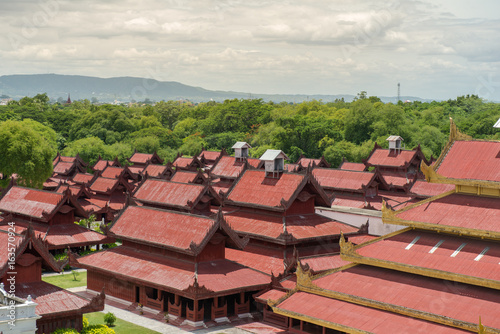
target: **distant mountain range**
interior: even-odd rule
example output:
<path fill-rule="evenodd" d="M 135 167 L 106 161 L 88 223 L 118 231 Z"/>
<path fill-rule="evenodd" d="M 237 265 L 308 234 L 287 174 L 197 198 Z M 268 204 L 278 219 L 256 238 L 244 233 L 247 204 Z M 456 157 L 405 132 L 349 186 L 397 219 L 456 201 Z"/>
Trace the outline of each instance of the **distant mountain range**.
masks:
<path fill-rule="evenodd" d="M 7 96 L 17 99 L 27 96 L 31 97 L 40 93 L 46 93 L 53 100 L 63 99 L 65 102 L 69 93 L 72 100 L 88 99 L 103 102 L 112 102 L 117 101 L 121 102 L 142 101 L 148 99 L 153 101 L 170 100 L 189 100 L 193 102 L 213 101 L 221 101 L 229 99 L 261 98 L 266 101 L 283 102 L 299 102 L 316 99 L 326 102 L 331 102 L 342 98 L 346 101 L 351 101 L 356 95 L 331 95 L 281 94 L 257 94 L 229 91 L 213 91 L 198 87 L 189 86 L 176 82 L 167 82 L 144 78 L 128 77 L 103 78 L 72 75 L 38 74 L 36 75 L 12 75 L 0 76 L 0 96 Z M 400 100 L 421 101 L 431 101 L 417 97 L 402 96 Z M 378 97 L 384 102 L 397 102 L 397 97 Z"/>

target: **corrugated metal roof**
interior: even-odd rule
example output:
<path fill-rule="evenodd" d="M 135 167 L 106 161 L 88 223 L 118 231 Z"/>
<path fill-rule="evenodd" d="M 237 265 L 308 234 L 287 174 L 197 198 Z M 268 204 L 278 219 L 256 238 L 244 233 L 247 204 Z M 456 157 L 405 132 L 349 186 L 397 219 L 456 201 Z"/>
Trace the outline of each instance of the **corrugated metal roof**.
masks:
<path fill-rule="evenodd" d="M 195 180 L 199 173 L 195 172 L 184 171 L 179 170 L 175 172 L 170 181 L 174 182 L 185 183 L 191 183 Z"/>
<path fill-rule="evenodd" d="M 152 285 L 174 289 L 181 291 L 186 289 L 194 283 L 194 263 L 190 263 L 136 251 L 130 248 L 120 246 L 109 250 L 92 254 L 78 259 L 79 263 L 87 269 L 92 268 L 103 270 L 113 275 L 117 273 L 124 276 L 143 281 L 148 286 Z M 220 292 L 253 286 L 262 288 L 270 283 L 268 276 L 227 260 L 218 260 L 199 263 L 198 268 L 198 281 L 199 285 L 215 292 Z"/>
<path fill-rule="evenodd" d="M 500 279 L 500 243 L 436 233 L 415 230 L 402 233 L 359 248 L 355 251 L 362 256 L 415 266 L 482 278 L 496 280 Z M 456 256 L 450 257 L 464 242 L 466 244 Z M 487 251 L 482 256 L 478 257 L 487 247 Z"/>
<path fill-rule="evenodd" d="M 497 313 L 500 308 L 500 294 L 495 290 L 455 282 L 451 284 L 447 281 L 380 268 L 361 265 L 357 266 L 319 278 L 312 282 L 320 288 L 372 300 L 391 305 L 395 305 L 416 310 L 435 314 L 466 322 L 477 323 L 480 313 L 483 325 L 500 329 L 500 318 Z M 440 307 L 435 307 L 437 302 Z"/>
<path fill-rule="evenodd" d="M 283 250 L 278 248 L 274 248 L 260 247 L 255 245 L 249 244 L 243 250 L 239 250 L 228 248 L 225 249 L 227 259 L 248 267 L 252 268 L 270 275 L 273 273 L 277 275 L 284 271 L 284 262 L 283 264 L 284 255 Z"/>
<path fill-rule="evenodd" d="M 92 174 L 84 173 L 77 173 L 72 179 L 73 182 L 81 184 L 85 184 L 90 182 L 93 178 L 94 177 Z"/>
<path fill-rule="evenodd" d="M 287 294 L 286 293 L 286 292 L 274 289 L 272 289 L 270 290 L 256 296 L 255 295 L 255 299 L 261 301 L 259 302 L 266 303 L 267 305 L 267 301 L 268 299 L 273 300 L 277 300 Z"/>
<path fill-rule="evenodd" d="M 339 167 L 339 169 L 345 170 L 358 171 L 364 171 L 366 167 L 363 163 L 357 163 L 344 161 Z"/>
<path fill-rule="evenodd" d="M 193 157 L 178 157 L 173 163 L 172 165 L 177 168 L 186 168 L 191 165 L 194 159 Z"/>
<path fill-rule="evenodd" d="M 0 201 L 0 211 L 9 213 L 9 212 L 37 218 L 43 218 L 42 212 L 50 214 L 55 210 L 64 197 L 62 194 L 51 192 L 14 186 L 6 194 Z"/>
<path fill-rule="evenodd" d="M 107 160 L 98 160 L 92 168 L 93 170 L 98 171 L 103 171 L 108 165 L 112 165 L 113 161 Z"/>
<path fill-rule="evenodd" d="M 443 176 L 450 178 L 461 179 L 470 179 L 491 181 L 500 182 L 500 141 L 496 142 L 490 141 L 455 141 L 447 153 L 444 159 L 436 171 Z"/>
<path fill-rule="evenodd" d="M 239 148 L 251 148 L 251 147 L 248 143 L 244 142 L 237 142 L 230 148 L 234 149 Z"/>
<path fill-rule="evenodd" d="M 213 151 L 203 150 L 199 155 L 200 159 L 202 157 L 207 160 L 210 161 L 214 161 L 218 158 L 219 158 L 222 152 L 220 151 Z"/>
<path fill-rule="evenodd" d="M 134 197 L 140 201 L 163 204 L 166 208 L 170 206 L 191 208 L 202 194 L 205 189 L 203 185 L 180 183 L 172 182 L 164 180 L 148 179 L 143 183 L 135 193 Z M 192 204 L 188 204 L 189 200 Z"/>
<path fill-rule="evenodd" d="M 161 165 L 149 164 L 142 172 L 142 173 L 147 174 L 152 177 L 157 177 L 165 172 L 165 171 L 167 167 L 165 165 Z"/>
<path fill-rule="evenodd" d="M 244 165 L 244 161 L 238 160 L 234 157 L 228 156 L 223 156 L 211 170 L 210 174 L 215 176 L 227 178 L 236 178 L 240 174 L 243 169 Z"/>
<path fill-rule="evenodd" d="M 284 158 L 285 160 L 289 160 L 288 156 L 282 151 L 280 150 L 276 150 L 268 149 L 259 159 L 263 161 L 271 161 L 277 159 L 278 157 L 280 158 Z"/>
<path fill-rule="evenodd" d="M 363 190 L 363 186 L 367 186 L 374 177 L 374 173 L 370 172 L 363 172 L 344 170 L 337 169 L 333 169 L 315 168 L 312 172 L 313 175 L 322 187 L 328 189 L 344 189 L 361 191 Z"/>
<path fill-rule="evenodd" d="M 132 155 L 132 156 L 129 160 L 130 162 L 135 163 L 139 163 L 144 164 L 151 160 L 153 158 L 153 154 L 139 153 L 137 152 Z"/>
<path fill-rule="evenodd" d="M 65 248 L 68 246 L 73 247 L 77 247 L 113 242 L 111 238 L 83 227 L 76 224 L 65 224 L 63 225 L 54 225 L 49 228 L 45 238 L 49 245 L 49 248 L 54 249 Z"/>
<path fill-rule="evenodd" d="M 69 172 L 75 165 L 75 163 L 73 162 L 67 162 L 59 161 L 54 167 L 53 172 L 59 174 L 65 174 Z"/>
<path fill-rule="evenodd" d="M 89 189 L 96 192 L 105 193 L 109 191 L 115 187 L 119 181 L 118 179 L 112 178 L 98 177 L 92 184 Z"/>
<path fill-rule="evenodd" d="M 417 195 L 421 197 L 430 197 L 438 195 L 455 189 L 455 185 L 451 184 L 430 183 L 424 180 L 417 180 L 413 185 L 410 191 L 413 194 Z"/>
<path fill-rule="evenodd" d="M 367 164 L 379 166 L 402 167 L 411 162 L 417 154 L 419 152 L 415 150 L 401 150 L 396 155 L 394 150 L 382 149 L 376 149 L 372 154 L 367 161 Z"/>
<path fill-rule="evenodd" d="M 37 303 L 36 310 L 36 315 L 49 316 L 52 314 L 57 314 L 61 317 L 66 313 L 70 314 L 79 313 L 83 313 L 82 309 L 91 302 L 77 295 L 43 281 L 38 282 L 24 283 L 16 283 L 16 296 L 23 298 L 27 298 L 30 294 L 35 303 Z"/>
<path fill-rule="evenodd" d="M 394 135 L 389 136 L 386 140 L 389 141 L 403 140 L 404 139 L 400 136 Z"/>
<path fill-rule="evenodd" d="M 236 232 L 254 236 L 275 239 L 279 237 L 284 231 L 283 222 L 285 221 L 288 233 L 293 235 L 297 240 L 330 236 L 339 236 L 341 231 L 347 233 L 358 232 L 357 228 L 338 222 L 316 214 L 296 215 L 284 217 L 239 211 L 234 212 L 228 212 L 223 215 L 225 219 Z"/>
<path fill-rule="evenodd" d="M 400 219 L 433 224 L 459 227 L 471 229 L 500 232 L 500 225 L 497 220 L 500 215 L 500 200 L 496 198 L 483 197 L 471 195 L 457 194 L 451 194 L 451 195 L 422 204 L 402 212 L 396 215 Z"/>
<path fill-rule="evenodd" d="M 216 223 L 214 219 L 210 218 L 145 207 L 132 206 L 128 206 L 125 210 L 114 223 L 110 231 L 119 237 L 143 241 L 169 247 L 191 252 L 190 248 L 191 242 L 199 246 L 206 237 L 209 231 Z"/>
<path fill-rule="evenodd" d="M 395 333 L 419 333 L 423 334 L 434 333 L 444 334 L 459 333 L 469 333 L 462 330 L 409 317 L 342 301 L 298 291 L 277 306 L 280 309 L 306 316 L 368 332 L 380 334 Z"/>
<path fill-rule="evenodd" d="M 255 204 L 264 206 L 275 207 L 280 206 L 282 200 L 289 201 L 303 180 L 305 175 L 299 174 L 283 173 L 279 178 L 267 178 L 265 172 L 260 170 L 247 170 L 241 177 L 228 195 L 229 200 L 237 202 Z"/>
<path fill-rule="evenodd" d="M 112 178 L 117 178 L 124 172 L 124 168 L 120 167 L 107 166 L 109 167 L 105 168 L 101 175 L 101 177 Z"/>
<path fill-rule="evenodd" d="M 300 261 L 303 265 L 306 264 L 316 273 L 332 269 L 341 267 L 350 263 L 341 259 L 339 254 L 332 255 L 330 254 L 323 255 L 305 258 L 301 258 Z"/>

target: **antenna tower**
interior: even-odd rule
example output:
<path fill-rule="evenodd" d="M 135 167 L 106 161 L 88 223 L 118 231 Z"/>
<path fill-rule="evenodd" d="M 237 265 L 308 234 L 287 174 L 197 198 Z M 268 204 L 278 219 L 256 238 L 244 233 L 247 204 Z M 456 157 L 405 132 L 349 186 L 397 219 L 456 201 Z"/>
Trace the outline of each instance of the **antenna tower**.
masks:
<path fill-rule="evenodd" d="M 397 101 L 399 104 L 400 98 L 400 83 L 398 83 L 397 87 L 398 85 L 397 97 Z"/>

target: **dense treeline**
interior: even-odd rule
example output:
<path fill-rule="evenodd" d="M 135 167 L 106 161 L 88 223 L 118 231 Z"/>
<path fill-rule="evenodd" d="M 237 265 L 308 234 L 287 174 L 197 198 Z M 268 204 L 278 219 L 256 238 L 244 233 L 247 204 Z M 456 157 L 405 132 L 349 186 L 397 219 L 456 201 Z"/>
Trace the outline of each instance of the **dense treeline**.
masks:
<path fill-rule="evenodd" d="M 228 100 L 222 103 L 208 102 L 195 105 L 173 101 L 161 102 L 151 105 L 93 105 L 87 100 L 77 101 L 70 105 L 49 104 L 46 94 L 27 97 L 0 107 L 0 121 L 10 121 L 2 125 L 0 140 L 1 149 L 8 150 L 12 142 L 5 143 L 6 131 L 17 121 L 39 133 L 45 138 L 49 150 L 54 156 L 58 150 L 65 155 L 79 154 L 83 159 L 92 164 L 99 155 L 110 160 L 116 156 L 123 162 L 135 150 L 151 153 L 156 150 L 162 158 L 172 161 L 178 151 L 189 156 L 197 153 L 203 148 L 218 150 L 231 147 L 236 141 L 248 141 L 253 147 L 251 154 L 257 157 L 268 148 L 282 149 L 294 161 L 302 154 L 314 158 L 323 156 L 336 167 L 344 156 L 350 161 L 360 161 L 367 156 L 376 142 L 385 147 L 388 135 L 401 135 L 408 149 L 420 144 L 427 156 L 437 156 L 446 142 L 449 131 L 449 117 L 453 118 L 462 131 L 476 138 L 500 139 L 500 131 L 492 126 L 500 117 L 500 104 L 486 102 L 473 95 L 459 97 L 454 100 L 427 103 L 419 102 L 393 104 L 381 102 L 377 97 L 367 97 L 365 92 L 361 92 L 353 102 L 338 101 L 330 103 L 313 101 L 297 104 L 264 102 L 260 100 Z"/>

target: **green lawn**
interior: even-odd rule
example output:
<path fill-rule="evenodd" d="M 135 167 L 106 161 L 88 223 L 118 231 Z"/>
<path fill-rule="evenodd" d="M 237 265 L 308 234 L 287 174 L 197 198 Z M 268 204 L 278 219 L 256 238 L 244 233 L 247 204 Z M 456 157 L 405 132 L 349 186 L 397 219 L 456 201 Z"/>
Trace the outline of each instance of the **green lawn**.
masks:
<path fill-rule="evenodd" d="M 115 326 L 111 327 L 117 334 L 158 334 L 159 332 L 154 331 L 134 324 L 121 319 L 117 319 Z M 96 312 L 90 313 L 83 315 L 89 320 L 89 324 L 104 324 L 104 313 L 100 312 Z"/>
<path fill-rule="evenodd" d="M 75 281 L 73 273 L 69 272 L 61 275 L 58 275 L 46 277 L 42 277 L 42 280 L 46 282 L 57 286 L 65 289 L 70 288 L 83 286 L 87 286 L 87 272 L 77 272 Z"/>

